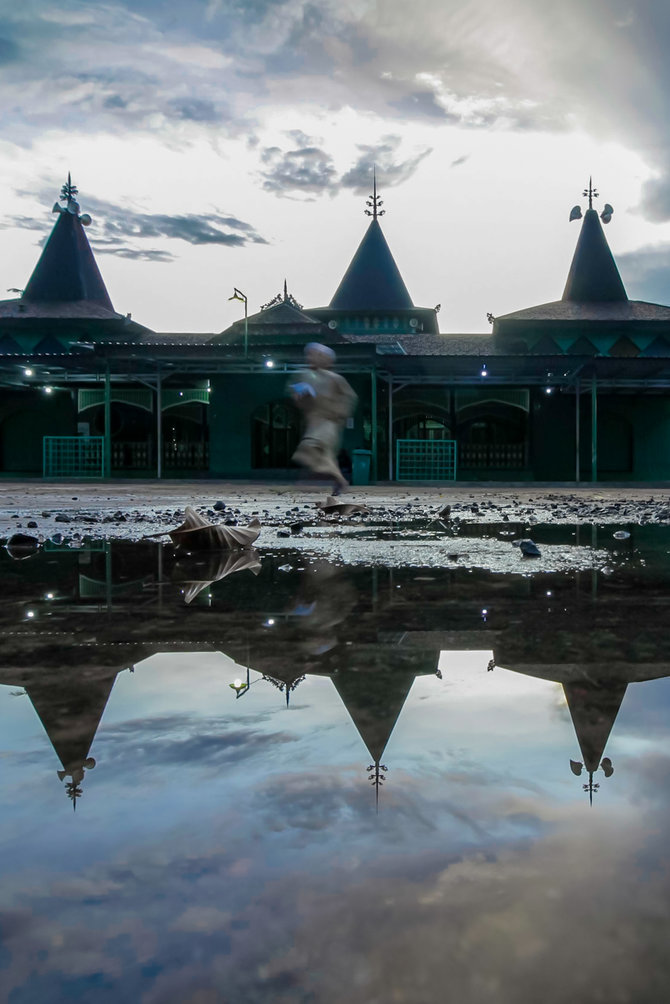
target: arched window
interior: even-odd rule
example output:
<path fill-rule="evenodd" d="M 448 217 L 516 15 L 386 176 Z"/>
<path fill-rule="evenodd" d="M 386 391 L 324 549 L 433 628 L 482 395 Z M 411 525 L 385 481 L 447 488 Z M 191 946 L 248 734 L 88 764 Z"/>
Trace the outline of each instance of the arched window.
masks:
<path fill-rule="evenodd" d="M 289 402 L 282 400 L 261 405 L 253 412 L 251 420 L 251 465 L 253 469 L 270 468 L 286 468 L 291 466 L 291 457 L 297 447 L 300 436 L 300 417 L 296 408 Z"/>
<path fill-rule="evenodd" d="M 397 407 L 397 416 L 394 421 L 394 437 L 405 439 L 440 440 L 452 438 L 447 411 L 438 405 L 415 400 L 400 402 Z"/>
<path fill-rule="evenodd" d="M 526 465 L 527 413 L 523 409 L 500 403 L 484 402 L 464 409 L 459 416 L 458 431 L 458 446 L 460 468 L 519 469 Z"/>

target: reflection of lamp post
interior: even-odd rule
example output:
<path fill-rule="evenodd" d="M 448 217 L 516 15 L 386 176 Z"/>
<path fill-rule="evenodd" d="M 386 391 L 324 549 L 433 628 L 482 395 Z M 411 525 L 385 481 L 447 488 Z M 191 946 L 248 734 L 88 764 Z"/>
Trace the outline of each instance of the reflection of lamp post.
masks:
<path fill-rule="evenodd" d="M 235 287 L 233 295 L 227 299 L 232 300 L 241 300 L 244 304 L 244 356 L 247 357 L 248 353 L 248 303 L 247 296 Z"/>
<path fill-rule="evenodd" d="M 236 699 L 238 699 L 249 690 L 251 685 L 250 680 L 250 670 L 247 666 L 246 675 L 246 681 L 239 679 L 234 680 L 234 682 L 229 685 L 231 689 L 235 690 L 236 694 Z"/>

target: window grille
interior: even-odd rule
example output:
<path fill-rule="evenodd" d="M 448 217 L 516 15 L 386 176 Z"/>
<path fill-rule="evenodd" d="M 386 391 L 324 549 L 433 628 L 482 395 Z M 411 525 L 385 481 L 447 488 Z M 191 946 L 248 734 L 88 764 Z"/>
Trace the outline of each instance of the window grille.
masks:
<path fill-rule="evenodd" d="M 443 481 L 456 479 L 456 465 L 457 461 L 456 440 L 397 439 L 396 444 L 396 480 L 401 481 Z"/>

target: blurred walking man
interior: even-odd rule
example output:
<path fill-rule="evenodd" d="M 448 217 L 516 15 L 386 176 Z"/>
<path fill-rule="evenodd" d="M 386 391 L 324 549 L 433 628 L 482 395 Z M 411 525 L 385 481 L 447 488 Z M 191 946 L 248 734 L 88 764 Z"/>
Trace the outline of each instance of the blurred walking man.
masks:
<path fill-rule="evenodd" d="M 305 426 L 303 437 L 291 459 L 314 473 L 331 477 L 334 483 L 333 494 L 337 495 L 348 487 L 348 483 L 342 474 L 336 459 L 344 425 L 356 408 L 357 396 L 347 381 L 332 369 L 336 354 L 327 346 L 317 343 L 310 343 L 305 348 L 305 361 L 308 368 L 300 372 L 289 385 L 289 391 L 295 403 L 305 416 Z"/>

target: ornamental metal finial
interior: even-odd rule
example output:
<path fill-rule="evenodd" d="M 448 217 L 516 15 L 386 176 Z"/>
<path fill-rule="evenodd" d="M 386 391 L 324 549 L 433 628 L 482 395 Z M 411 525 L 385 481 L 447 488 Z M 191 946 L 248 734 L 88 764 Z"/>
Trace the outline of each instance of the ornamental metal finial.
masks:
<path fill-rule="evenodd" d="M 375 788 L 375 802 L 377 812 L 379 805 L 379 791 L 385 780 L 384 776 L 388 770 L 386 766 L 379 763 L 379 761 L 376 761 L 365 769 L 368 774 L 368 779 Z"/>
<path fill-rule="evenodd" d="M 589 186 L 583 192 L 583 197 L 588 197 L 589 201 L 589 209 L 593 209 L 593 199 L 599 197 L 599 193 L 595 189 L 592 184 L 592 178 L 590 175 L 589 182 Z"/>
<path fill-rule="evenodd" d="M 67 182 L 62 187 L 60 196 L 61 200 L 66 200 L 69 205 L 72 202 L 76 202 L 76 195 L 78 194 L 78 190 L 76 186 L 72 184 L 70 171 L 68 174 Z"/>
<path fill-rule="evenodd" d="M 371 216 L 376 219 L 380 216 L 385 214 L 385 210 L 380 208 L 383 204 L 383 200 L 377 196 L 376 175 L 376 166 L 373 166 L 373 193 L 371 197 L 366 200 L 367 207 L 364 211 L 366 215 Z"/>
<path fill-rule="evenodd" d="M 592 177 L 589 177 L 589 186 L 583 190 L 583 197 L 588 199 L 588 206 L 589 210 L 593 210 L 593 200 L 599 197 L 599 193 L 594 187 L 592 181 Z M 602 222 L 606 224 L 611 221 L 614 210 L 610 204 L 606 203 L 600 215 Z M 582 218 L 582 211 L 580 206 L 576 205 L 570 210 L 569 220 L 572 221 Z"/>

